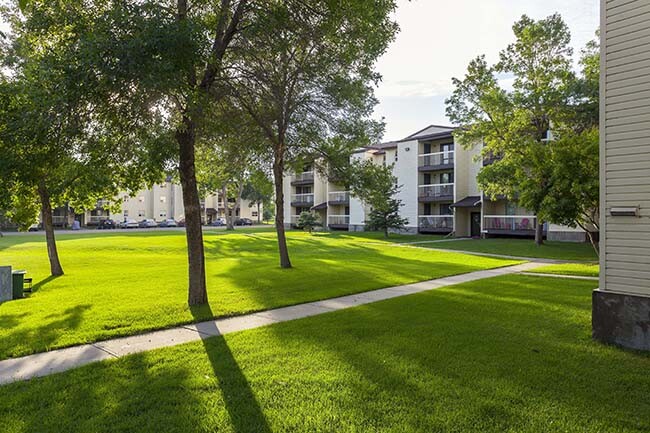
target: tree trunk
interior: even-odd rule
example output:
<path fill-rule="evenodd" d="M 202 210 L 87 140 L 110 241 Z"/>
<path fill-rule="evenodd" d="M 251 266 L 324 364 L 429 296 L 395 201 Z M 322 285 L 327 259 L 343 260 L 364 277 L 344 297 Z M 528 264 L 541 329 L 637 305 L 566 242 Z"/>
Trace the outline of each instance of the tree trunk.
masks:
<path fill-rule="evenodd" d="M 257 223 L 259 224 L 261 223 L 260 206 L 260 202 L 257 202 Z"/>
<path fill-rule="evenodd" d="M 600 256 L 599 245 L 599 241 L 595 239 L 594 232 L 587 230 L 587 234 L 590 242 L 596 253 L 598 257 Z"/>
<path fill-rule="evenodd" d="M 50 264 L 51 274 L 53 276 L 60 276 L 64 274 L 59 258 L 54 231 L 52 214 L 52 210 L 49 193 L 43 181 L 38 188 L 38 192 L 41 203 L 41 209 L 43 226 L 45 231 L 48 256 Z"/>
<path fill-rule="evenodd" d="M 226 231 L 233 231 L 234 229 L 232 210 L 230 207 L 228 199 L 228 190 L 227 185 L 225 182 L 222 188 L 222 192 L 224 203 L 225 214 L 226 220 Z"/>
<path fill-rule="evenodd" d="M 276 212 L 275 219 L 275 224 L 277 235 L 280 259 L 280 266 L 283 268 L 292 268 L 287 246 L 284 224 L 284 194 L 283 189 L 284 161 L 283 157 L 277 149 L 274 156 L 273 171 L 274 175 L 275 195 Z"/>
<path fill-rule="evenodd" d="M 543 232 L 544 222 L 539 220 L 537 222 L 535 233 L 535 243 L 538 247 L 539 246 L 543 245 Z"/>
<path fill-rule="evenodd" d="M 184 115 L 182 129 L 176 130 L 176 137 L 179 147 L 179 171 L 183 197 L 188 254 L 189 274 L 188 305 L 199 305 L 208 303 L 206 283 L 204 249 L 202 232 L 201 209 L 200 200 L 197 186 L 195 168 L 195 123 L 188 117 Z"/>

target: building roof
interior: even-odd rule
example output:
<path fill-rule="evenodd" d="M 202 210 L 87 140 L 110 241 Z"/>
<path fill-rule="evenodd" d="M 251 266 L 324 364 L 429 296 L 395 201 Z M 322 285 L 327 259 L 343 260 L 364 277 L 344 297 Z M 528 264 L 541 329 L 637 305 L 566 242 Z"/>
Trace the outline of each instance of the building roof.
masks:
<path fill-rule="evenodd" d="M 425 136 L 447 132 L 451 132 L 457 128 L 449 126 L 434 125 L 430 125 L 410 135 L 404 139 L 399 141 L 408 141 L 411 139 L 418 139 Z"/>
<path fill-rule="evenodd" d="M 469 196 L 457 202 L 450 205 L 450 207 L 457 208 L 469 208 L 478 206 L 481 202 L 481 197 L 479 196 Z"/>

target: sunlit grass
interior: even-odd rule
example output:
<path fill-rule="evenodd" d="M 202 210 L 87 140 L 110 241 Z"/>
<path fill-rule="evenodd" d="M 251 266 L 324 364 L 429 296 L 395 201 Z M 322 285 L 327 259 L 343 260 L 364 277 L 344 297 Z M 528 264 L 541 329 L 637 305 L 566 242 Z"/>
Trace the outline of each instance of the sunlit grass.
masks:
<path fill-rule="evenodd" d="M 591 339 L 590 317 L 593 282 L 517 275 L 478 281 L 346 310 L 133 356 L 27 382 L 0 388 L 2 430 L 9 433 L 28 432 L 154 431 L 159 432 L 486 432 L 650 432 L 650 356 L 598 344 Z"/>
<path fill-rule="evenodd" d="M 536 273 L 553 274 L 578 276 L 597 277 L 599 276 L 599 264 L 587 264 L 571 263 L 569 264 L 563 264 L 551 265 L 535 268 L 532 272 Z"/>
<path fill-rule="evenodd" d="M 382 242 L 370 242 L 374 235 L 288 233 L 289 245 L 294 268 L 286 270 L 279 268 L 275 233 L 267 230 L 246 230 L 233 233 L 209 230 L 205 235 L 207 278 L 210 306 L 190 311 L 187 306 L 187 265 L 185 236 L 182 231 L 154 231 L 141 233 L 103 232 L 79 235 L 59 235 L 59 251 L 66 275 L 56 279 L 48 278 L 49 269 L 43 235 L 9 236 L 0 239 L 0 263 L 12 265 L 14 269 L 25 269 L 34 279 L 35 291 L 29 298 L 0 304 L 0 359 L 207 319 L 212 317 L 234 315 L 365 291 L 384 287 L 507 265 L 515 262 L 502 260 L 436 252 L 424 249 L 396 248 Z"/>

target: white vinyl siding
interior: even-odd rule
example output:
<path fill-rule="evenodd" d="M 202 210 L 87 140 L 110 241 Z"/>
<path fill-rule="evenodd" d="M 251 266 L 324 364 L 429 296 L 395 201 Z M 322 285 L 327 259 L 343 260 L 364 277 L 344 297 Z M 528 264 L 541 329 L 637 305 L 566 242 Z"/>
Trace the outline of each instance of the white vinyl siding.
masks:
<path fill-rule="evenodd" d="M 601 289 L 631 293 L 650 294 L 650 0 L 603 0 L 601 14 L 603 32 L 601 42 L 604 55 L 601 61 L 601 139 L 604 144 L 601 150 L 601 249 Z M 613 207 L 634 207 L 640 206 L 640 218 L 628 217 L 610 217 L 609 210 Z"/>

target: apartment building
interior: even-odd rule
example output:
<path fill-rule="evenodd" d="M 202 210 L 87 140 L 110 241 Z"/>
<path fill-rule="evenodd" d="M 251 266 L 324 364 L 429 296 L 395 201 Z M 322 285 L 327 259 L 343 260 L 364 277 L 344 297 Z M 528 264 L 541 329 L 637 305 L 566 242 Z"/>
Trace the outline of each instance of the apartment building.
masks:
<path fill-rule="evenodd" d="M 534 237 L 538 218 L 525 209 L 503 198 L 492 200 L 483 194 L 477 182 L 477 176 L 482 167 L 494 161 L 482 160 L 480 144 L 468 150 L 456 144 L 453 135 L 454 128 L 435 125 L 431 125 L 401 140 L 380 144 L 357 151 L 352 158 L 370 160 L 377 164 L 394 165 L 394 173 L 401 188 L 398 198 L 402 201 L 401 216 L 408 220 L 405 230 L 410 233 L 442 234 L 459 237 L 490 237 L 501 236 Z M 288 177 L 285 182 L 285 196 L 290 197 L 285 206 L 285 220 L 294 226 L 301 211 L 310 210 L 318 212 L 324 227 L 354 231 L 363 231 L 368 210 L 355 197 L 350 197 L 344 186 L 329 179 L 323 179 L 309 167 L 305 167 L 305 171 Z M 550 240 L 587 241 L 584 231 L 562 226 L 545 225 L 545 234 Z"/>
<path fill-rule="evenodd" d="M 650 15 L 650 0 L 601 0 L 601 39 L 600 132 L 601 194 L 600 288 L 593 293 L 593 310 L 592 321 L 594 338 L 608 343 L 641 350 L 650 350 L 650 271 L 645 267 L 650 265 Z"/>
<path fill-rule="evenodd" d="M 95 208 L 81 213 L 75 213 L 71 209 L 63 207 L 55 209 L 53 213 L 53 221 L 56 226 L 72 226 L 72 221 L 77 220 L 83 226 L 96 226 L 101 220 L 112 219 L 119 222 L 129 219 L 140 221 L 144 219 L 152 219 L 159 222 L 167 219 L 184 220 L 184 207 L 182 197 L 182 188 L 169 178 L 165 182 L 154 185 L 148 189 L 139 191 L 133 195 L 125 193 L 119 195 L 115 199 L 121 201 L 121 208 L 116 212 L 111 212 L 108 208 L 108 201 L 99 201 Z M 226 215 L 226 208 L 221 194 L 215 193 L 201 199 L 203 224 L 211 224 L 215 219 Z M 256 222 L 258 218 L 258 211 L 257 206 L 251 206 L 247 200 L 242 200 L 240 208 L 236 210 L 236 217 L 250 218 Z"/>

